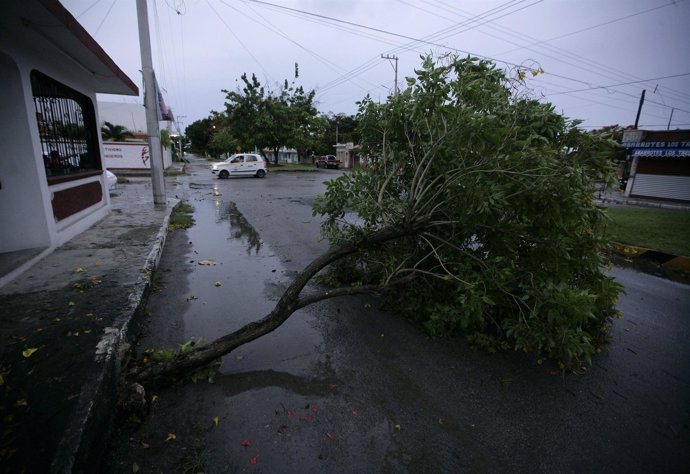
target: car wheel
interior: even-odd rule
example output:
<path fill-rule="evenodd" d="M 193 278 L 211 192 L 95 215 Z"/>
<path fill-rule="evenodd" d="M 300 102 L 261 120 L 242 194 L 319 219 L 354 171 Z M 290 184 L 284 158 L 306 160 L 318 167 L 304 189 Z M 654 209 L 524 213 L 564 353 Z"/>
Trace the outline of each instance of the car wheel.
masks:
<path fill-rule="evenodd" d="M 219 178 L 223 179 L 227 179 L 229 176 L 229 172 L 226 170 L 221 170 L 219 174 Z"/>
<path fill-rule="evenodd" d="M 255 176 L 258 178 L 262 178 L 265 177 L 266 173 L 266 171 L 262 169 L 261 169 L 257 171 Z"/>

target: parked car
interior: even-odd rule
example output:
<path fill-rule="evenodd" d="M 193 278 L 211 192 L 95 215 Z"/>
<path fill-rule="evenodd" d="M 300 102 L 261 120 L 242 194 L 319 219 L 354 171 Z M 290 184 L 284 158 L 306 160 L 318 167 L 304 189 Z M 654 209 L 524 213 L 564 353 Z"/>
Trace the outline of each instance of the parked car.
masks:
<path fill-rule="evenodd" d="M 117 176 L 109 170 L 105 170 L 106 180 L 107 186 L 109 191 L 114 190 L 117 186 Z"/>
<path fill-rule="evenodd" d="M 329 168 L 338 169 L 341 163 L 335 156 L 331 155 L 327 155 L 318 157 L 315 163 L 317 168 Z"/>
<path fill-rule="evenodd" d="M 243 153 L 241 154 L 234 154 L 222 162 L 212 164 L 211 172 L 220 178 L 225 179 L 231 176 L 252 176 L 260 178 L 265 177 L 268 171 L 268 164 L 261 155 L 252 153 Z"/>

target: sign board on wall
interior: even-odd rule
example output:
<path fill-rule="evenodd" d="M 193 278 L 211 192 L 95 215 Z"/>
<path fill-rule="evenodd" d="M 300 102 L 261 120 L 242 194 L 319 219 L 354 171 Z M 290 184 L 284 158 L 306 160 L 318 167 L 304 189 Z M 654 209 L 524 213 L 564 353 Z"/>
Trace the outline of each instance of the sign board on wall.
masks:
<path fill-rule="evenodd" d="M 127 170 L 150 169 L 150 153 L 148 143 L 105 142 L 103 144 L 105 168 L 113 170 Z M 164 169 L 167 169 L 171 164 L 171 155 L 169 149 L 163 149 L 163 159 Z"/>

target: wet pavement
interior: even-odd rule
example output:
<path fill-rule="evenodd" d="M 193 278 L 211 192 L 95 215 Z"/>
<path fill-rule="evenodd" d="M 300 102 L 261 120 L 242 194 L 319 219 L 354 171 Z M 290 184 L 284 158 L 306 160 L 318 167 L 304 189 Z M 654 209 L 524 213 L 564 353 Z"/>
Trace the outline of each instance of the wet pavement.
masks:
<path fill-rule="evenodd" d="M 322 302 L 298 312 L 276 331 L 227 355 L 213 384 L 191 382 L 156 393 L 149 418 L 121 420 L 103 468 L 105 472 L 384 472 L 687 472 L 690 468 L 690 319 L 690 286 L 618 267 L 613 273 L 629 292 L 619 302 L 626 319 L 615 322 L 611 343 L 585 374 L 568 376 L 519 354 L 488 354 L 471 351 L 461 339 L 429 339 L 418 327 L 379 309 L 376 299 L 357 297 Z M 323 181 L 341 172 L 327 170 L 305 174 L 270 173 L 266 179 L 212 179 L 204 163 L 192 162 L 189 174 L 168 191 L 195 206 L 196 226 L 169 234 L 149 304 L 150 322 L 136 351 L 178 345 L 195 336 L 211 339 L 267 314 L 292 276 L 327 246 L 318 237 L 318 219 L 311 215 L 311 202 L 324 188 Z"/>
<path fill-rule="evenodd" d="M 155 268 L 165 240 L 167 220 L 175 200 L 170 200 L 168 205 L 153 206 L 151 187 L 144 182 L 129 185 L 113 194 L 111 212 L 106 218 L 56 249 L 20 276 L 0 289 L 0 416 L 1 421 L 0 472 L 87 472 L 99 461 L 108 435 L 116 399 L 115 389 L 119 375 L 120 351 L 139 331 L 138 324 L 148 290 L 151 272 Z"/>

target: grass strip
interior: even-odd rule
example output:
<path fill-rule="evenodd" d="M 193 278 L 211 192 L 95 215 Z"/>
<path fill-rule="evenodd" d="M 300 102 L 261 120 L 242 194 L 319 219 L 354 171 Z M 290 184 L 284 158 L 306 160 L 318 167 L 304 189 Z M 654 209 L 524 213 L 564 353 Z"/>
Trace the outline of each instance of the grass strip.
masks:
<path fill-rule="evenodd" d="M 608 230 L 609 238 L 614 241 L 629 245 L 643 247 L 666 253 L 683 256 L 690 256 L 690 211 L 649 208 L 625 207 L 610 207 L 605 210 L 612 221 L 609 225 Z"/>

